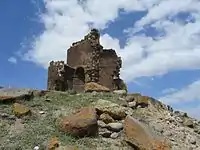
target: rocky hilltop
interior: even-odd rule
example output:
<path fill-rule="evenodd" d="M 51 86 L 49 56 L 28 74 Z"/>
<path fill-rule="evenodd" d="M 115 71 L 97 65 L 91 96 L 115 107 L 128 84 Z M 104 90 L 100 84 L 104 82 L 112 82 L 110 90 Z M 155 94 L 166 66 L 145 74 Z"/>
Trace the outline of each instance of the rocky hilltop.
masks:
<path fill-rule="evenodd" d="M 165 105 L 159 101 L 147 96 L 144 96 L 138 93 L 126 94 L 126 91 L 120 90 L 109 92 L 97 92 L 97 86 L 94 91 L 78 93 L 74 91 L 61 92 L 55 91 L 42 91 L 26 89 L 0 89 L 0 115 L 1 119 L 0 124 L 0 150 L 52 150 L 56 149 L 61 150 L 200 150 L 200 122 L 188 116 L 186 113 L 173 110 L 170 106 Z"/>

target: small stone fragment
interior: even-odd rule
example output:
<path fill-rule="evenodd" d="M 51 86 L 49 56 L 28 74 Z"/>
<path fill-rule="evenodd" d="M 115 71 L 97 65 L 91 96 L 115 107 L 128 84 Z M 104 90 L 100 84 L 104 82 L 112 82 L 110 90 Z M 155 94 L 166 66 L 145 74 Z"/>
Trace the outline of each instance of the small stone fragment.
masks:
<path fill-rule="evenodd" d="M 104 121 L 98 120 L 97 122 L 99 127 L 104 128 L 108 127 L 106 126 L 108 125 L 103 122 Z"/>
<path fill-rule="evenodd" d="M 134 102 L 129 102 L 128 105 L 130 108 L 135 108 L 137 104 L 136 101 L 132 101 Z"/>
<path fill-rule="evenodd" d="M 117 132 L 121 131 L 123 128 L 123 124 L 121 123 L 109 123 L 108 125 L 108 129 L 112 131 Z"/>
<path fill-rule="evenodd" d="M 115 132 L 113 133 L 109 136 L 113 139 L 115 139 L 119 137 L 119 133 Z"/>
<path fill-rule="evenodd" d="M 100 115 L 100 120 L 101 120 L 107 124 L 113 122 L 114 122 L 114 120 L 109 114 L 105 113 L 104 113 Z"/>

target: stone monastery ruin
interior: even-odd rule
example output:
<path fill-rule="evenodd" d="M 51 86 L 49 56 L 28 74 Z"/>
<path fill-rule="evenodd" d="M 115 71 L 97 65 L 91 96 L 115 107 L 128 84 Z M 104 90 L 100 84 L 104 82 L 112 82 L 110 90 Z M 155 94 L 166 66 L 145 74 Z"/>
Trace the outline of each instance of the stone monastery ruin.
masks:
<path fill-rule="evenodd" d="M 120 79 L 120 69 L 122 65 L 121 58 L 117 56 L 115 50 L 111 49 L 103 49 L 103 46 L 99 43 L 100 36 L 100 32 L 96 29 L 92 29 L 89 34 L 85 36 L 83 40 L 73 43 L 71 47 L 67 51 L 67 64 L 63 61 L 51 61 L 48 70 L 48 90 L 54 90 L 61 91 L 74 90 L 80 92 L 84 91 L 84 87 L 86 83 L 94 82 L 99 84 L 112 90 L 118 90 L 122 89 L 123 80 Z"/>

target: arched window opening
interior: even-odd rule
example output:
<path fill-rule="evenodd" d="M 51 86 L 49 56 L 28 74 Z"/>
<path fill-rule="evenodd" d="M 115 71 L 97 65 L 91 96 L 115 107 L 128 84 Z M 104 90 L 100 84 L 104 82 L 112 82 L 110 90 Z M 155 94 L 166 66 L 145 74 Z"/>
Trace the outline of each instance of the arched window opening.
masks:
<path fill-rule="evenodd" d="M 85 82 L 85 72 L 83 67 L 78 67 L 75 72 L 75 77 L 79 78 L 81 81 Z"/>

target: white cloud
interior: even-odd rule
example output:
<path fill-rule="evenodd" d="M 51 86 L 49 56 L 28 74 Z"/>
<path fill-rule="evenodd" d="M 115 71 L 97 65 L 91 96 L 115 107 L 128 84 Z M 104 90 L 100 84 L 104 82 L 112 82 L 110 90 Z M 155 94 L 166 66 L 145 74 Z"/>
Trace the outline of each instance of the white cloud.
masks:
<path fill-rule="evenodd" d="M 199 93 L 200 85 L 200 79 L 183 88 L 179 90 L 166 95 L 160 98 L 159 99 L 164 102 L 170 104 L 182 104 L 190 102 L 196 102 L 200 103 L 200 91 Z"/>
<path fill-rule="evenodd" d="M 109 23 L 115 21 L 119 15 L 119 11 L 123 10 L 127 13 L 138 11 L 147 11 L 147 15 L 137 21 L 134 27 L 129 27 L 129 38 L 123 48 L 120 48 L 118 37 L 112 37 L 107 33 L 101 36 L 102 45 L 103 45 L 107 48 L 115 48 L 122 57 L 123 62 L 122 77 L 128 82 L 133 81 L 136 77 L 161 75 L 176 70 L 183 70 L 200 69 L 200 8 L 200 2 L 197 0 L 140 0 L 120 0 L 116 1 L 112 0 L 88 0 L 84 1 L 78 0 L 42 0 L 45 2 L 46 10 L 44 14 L 41 14 L 40 18 L 45 27 L 45 29 L 43 33 L 32 41 L 32 48 L 23 56 L 28 60 L 32 61 L 45 67 L 48 66 L 49 61 L 54 60 L 66 60 L 66 51 L 72 43 L 81 39 L 90 29 L 90 24 L 97 28 L 102 29 L 109 27 Z M 180 19 L 172 21 L 168 18 L 172 18 L 181 12 L 189 12 L 195 21 L 185 24 L 180 21 Z M 159 36 L 155 37 L 148 37 L 144 34 L 138 35 L 134 35 L 134 32 L 139 31 L 144 33 L 148 24 L 157 30 Z"/>
<path fill-rule="evenodd" d="M 8 60 L 10 63 L 17 64 L 17 59 L 14 57 L 10 57 Z"/>
<path fill-rule="evenodd" d="M 179 90 L 178 89 L 170 88 L 163 91 L 163 95 L 164 93 L 165 95 L 159 98 L 158 99 L 163 102 L 170 105 L 176 105 L 178 110 L 185 112 L 186 112 L 191 116 L 200 120 L 200 113 L 199 115 L 200 107 L 200 91 L 199 93 L 200 85 L 200 79 L 199 79 L 188 85 Z M 195 104 L 195 106 L 189 105 L 187 104 Z"/>
<path fill-rule="evenodd" d="M 189 116 L 191 116 L 199 120 L 200 120 L 200 112 L 199 114 L 200 108 L 200 104 L 196 106 L 191 108 L 187 108 L 187 107 L 180 109 L 180 111 L 185 112 L 183 111 L 188 112 Z"/>
<path fill-rule="evenodd" d="M 161 94 L 168 94 L 173 93 L 177 91 L 177 89 L 173 88 L 166 88 L 168 89 L 163 89 L 165 90 L 161 91 Z"/>

